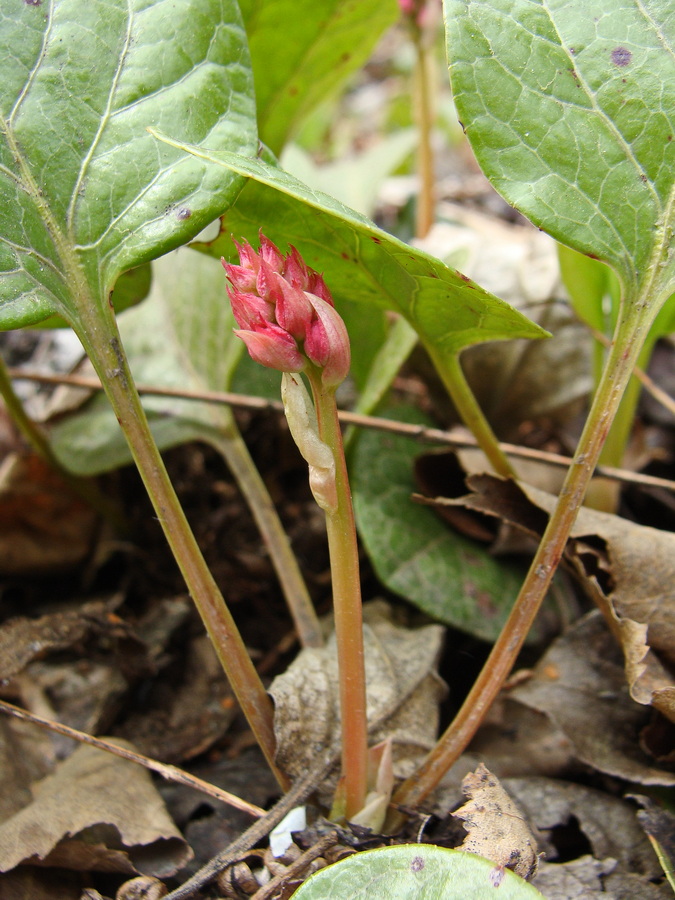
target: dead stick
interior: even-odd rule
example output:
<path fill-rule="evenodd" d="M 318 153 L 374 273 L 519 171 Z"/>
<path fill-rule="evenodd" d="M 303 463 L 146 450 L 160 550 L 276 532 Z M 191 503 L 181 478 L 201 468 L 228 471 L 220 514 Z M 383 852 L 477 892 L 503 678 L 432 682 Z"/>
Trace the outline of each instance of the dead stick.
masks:
<path fill-rule="evenodd" d="M 340 421 L 346 424 L 403 435 L 422 442 L 440 444 L 469 449 L 477 448 L 477 441 L 469 434 L 459 436 L 449 431 L 341 410 L 339 414 Z M 162 396 L 227 405 L 246 409 L 283 411 L 281 402 L 258 397 L 224 392 L 202 391 L 146 385 L 137 385 L 140 394 Z M 73 375 L 51 375 L 20 369 L 9 369 L 10 375 L 17 380 L 23 379 L 51 384 L 66 384 L 90 390 L 103 390 L 98 378 Z M 596 475 L 619 481 L 675 491 L 675 481 L 608 466 L 598 466 L 595 471 Z M 500 441 L 499 446 L 508 456 L 538 461 L 559 467 L 568 468 L 572 461 L 570 457 Z"/>
<path fill-rule="evenodd" d="M 335 749 L 313 766 L 306 774 L 295 782 L 290 789 L 266 815 L 252 824 L 244 833 L 223 851 L 212 859 L 190 879 L 178 888 L 166 896 L 163 900 L 185 900 L 193 896 L 195 892 L 211 881 L 226 867 L 237 860 L 266 836 L 296 806 L 300 805 L 308 798 L 339 759 L 339 750 Z"/>
<path fill-rule="evenodd" d="M 252 895 L 251 900 L 271 900 L 283 885 L 304 873 L 308 866 L 338 841 L 338 832 L 329 832 L 320 839 L 287 867 L 284 873 L 276 876 Z"/>
<path fill-rule="evenodd" d="M 234 795 L 182 770 L 175 766 L 162 763 L 106 740 L 92 736 L 52 720 L 38 716 L 4 701 L 0 700 L 0 711 L 20 720 L 25 721 L 75 740 L 95 747 L 142 766 L 155 772 L 167 780 L 193 788 L 244 812 L 256 817 L 264 817 L 265 810 L 239 798 Z"/>

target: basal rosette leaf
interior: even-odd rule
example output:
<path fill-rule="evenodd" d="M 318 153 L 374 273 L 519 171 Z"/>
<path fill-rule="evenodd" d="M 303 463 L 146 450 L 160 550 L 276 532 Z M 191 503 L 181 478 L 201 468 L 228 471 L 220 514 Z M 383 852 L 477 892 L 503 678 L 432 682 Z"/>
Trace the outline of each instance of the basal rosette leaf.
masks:
<path fill-rule="evenodd" d="M 514 0 L 444 0 L 450 73 L 459 116 L 482 168 L 500 193 L 531 220 L 565 244 L 606 261 L 616 270 L 627 292 L 635 297 L 644 283 L 651 280 L 662 299 L 672 292 L 675 273 L 672 252 L 675 162 L 675 17 L 669 0 L 630 2 L 623 0 Z"/>
<path fill-rule="evenodd" d="M 242 185 L 239 178 L 218 173 L 195 158 L 159 144 L 145 131 L 148 126 L 167 128 L 198 144 L 251 152 L 256 142 L 252 79 L 243 29 L 235 0 L 105 0 L 94 4 L 78 0 L 39 1 L 3 7 L 0 35 L 0 328 L 17 327 L 38 321 L 57 311 L 72 323 L 79 305 L 104 301 L 121 273 L 186 241 L 228 206 Z"/>

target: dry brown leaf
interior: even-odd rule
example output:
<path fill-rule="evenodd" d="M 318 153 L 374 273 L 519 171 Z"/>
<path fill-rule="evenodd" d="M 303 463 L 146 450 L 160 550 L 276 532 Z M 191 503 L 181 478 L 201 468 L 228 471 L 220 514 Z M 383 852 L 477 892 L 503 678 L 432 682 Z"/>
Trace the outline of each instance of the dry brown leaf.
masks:
<path fill-rule="evenodd" d="M 20 693 L 23 705 L 31 711 L 87 733 L 101 733 L 119 711 L 121 701 L 128 690 L 128 682 L 114 665 L 103 662 L 89 660 L 79 665 L 70 661 L 59 662 L 48 660 L 33 663 L 12 682 Z M 71 739 L 53 733 L 51 737 L 57 758 L 63 758 L 72 751 Z"/>
<path fill-rule="evenodd" d="M 32 783 L 46 775 L 53 764 L 52 748 L 47 735 L 33 727 L 4 716 L 0 717 L 0 823 L 21 809 L 32 799 L 30 787 Z"/>
<path fill-rule="evenodd" d="M 109 601 L 94 600 L 78 606 L 74 609 L 52 613 L 36 618 L 17 617 L 9 620 L 0 627 L 0 679 L 5 680 L 19 672 L 32 660 L 52 652 L 61 651 L 79 646 L 92 634 L 104 634 L 108 637 L 122 634 L 126 637 L 126 626 L 114 615 L 114 611 L 121 601 L 118 596 Z"/>
<path fill-rule="evenodd" d="M 407 777 L 433 745 L 438 727 L 438 703 L 445 689 L 436 672 L 436 663 L 442 645 L 443 627 L 434 625 L 411 629 L 393 624 L 388 604 L 376 601 L 364 606 L 364 639 L 369 723 L 377 725 L 369 736 L 371 745 L 392 735 L 394 744 L 394 770 L 397 777 Z M 330 638 L 325 648 L 303 650 L 285 673 L 275 679 L 270 689 L 275 705 L 275 731 L 277 742 L 277 763 L 293 778 L 305 771 L 316 758 L 316 754 L 335 744 L 339 737 L 339 708 L 337 662 L 334 637 Z"/>
<path fill-rule="evenodd" d="M 574 767 L 575 758 L 573 745 L 560 729 L 555 728 L 546 714 L 517 702 L 510 697 L 508 691 L 502 691 L 491 708 L 470 745 L 470 753 L 483 762 L 500 778 L 543 775 L 550 777 L 558 777 L 569 773 Z"/>
<path fill-rule="evenodd" d="M 5 458 L 0 469 L 0 569 L 3 574 L 43 574 L 67 570 L 81 563 L 90 552 L 95 533 L 96 513 L 73 493 L 57 472 L 35 455 L 13 454 Z"/>
<path fill-rule="evenodd" d="M 84 745 L 80 747 L 50 775 L 33 786 L 33 801 L 0 825 L 0 871 L 6 872 L 21 864 L 30 863 L 84 871 L 95 870 L 168 876 L 183 866 L 191 856 L 191 851 L 169 817 L 147 771 L 141 767 L 95 748 Z"/>
<path fill-rule="evenodd" d="M 540 844 L 547 861 L 555 861 L 559 855 L 555 845 L 556 835 L 561 829 L 566 830 L 568 847 L 574 840 L 573 832 L 577 827 L 588 843 L 596 860 L 611 858 L 616 860 L 621 871 L 634 873 L 653 879 L 661 876 L 662 870 L 655 854 L 637 819 L 634 804 L 624 799 L 583 785 L 546 778 L 537 777 L 506 779 L 502 782 L 504 787 L 516 800 L 541 837 Z"/>
<path fill-rule="evenodd" d="M 81 877 L 76 873 L 60 872 L 56 878 L 53 872 L 27 867 L 22 867 L 13 871 L 0 875 L 0 897 L 4 900 L 82 900 L 82 888 Z"/>
<path fill-rule="evenodd" d="M 164 762 L 181 763 L 206 751 L 226 732 L 237 712 L 238 708 L 229 685 L 208 635 L 198 635 L 190 640 L 183 650 L 184 663 L 180 683 L 170 688 L 163 681 L 159 681 L 151 696 L 145 700 L 150 708 L 149 712 L 130 714 L 116 731 L 119 736 L 132 740 L 141 753 Z"/>
<path fill-rule="evenodd" d="M 646 796 L 638 795 L 631 795 L 631 798 L 644 807 L 638 811 L 637 816 L 638 821 L 645 834 L 652 840 L 657 842 L 661 852 L 668 861 L 671 870 L 675 870 L 675 814 L 668 809 L 661 807 L 652 799 Z"/>
<path fill-rule="evenodd" d="M 641 749 L 639 735 L 649 719 L 648 710 L 633 701 L 629 695 L 621 662 L 621 654 L 601 615 L 595 611 L 580 620 L 552 644 L 534 669 L 530 678 L 509 691 L 508 697 L 548 715 L 554 726 L 564 732 L 578 760 L 602 772 L 636 783 L 658 785 L 675 785 L 675 773 L 654 767 L 652 759 Z"/>
<path fill-rule="evenodd" d="M 536 872 L 538 863 L 537 844 L 523 812 L 504 789 L 498 780 L 482 763 L 476 770 L 466 775 L 462 783 L 462 790 L 469 801 L 453 813 L 453 817 L 461 819 L 468 833 L 459 849 L 482 856 L 506 868 L 510 868 L 523 878 L 530 879 Z"/>
<path fill-rule="evenodd" d="M 573 527 L 565 556 L 581 577 L 585 587 L 604 614 L 624 652 L 626 673 L 632 697 L 639 703 L 653 706 L 675 722 L 675 684 L 664 665 L 675 665 L 675 534 L 632 523 L 617 516 L 582 508 Z M 475 493 L 448 504 L 457 504 L 496 516 L 539 536 L 556 502 L 555 497 L 526 485 L 520 485 L 488 475 L 470 476 L 467 482 Z"/>
<path fill-rule="evenodd" d="M 603 884 L 605 877 L 615 869 L 616 863 L 614 859 L 598 860 L 590 856 L 584 856 L 569 862 L 552 864 L 542 860 L 533 884 L 548 900 L 608 900 Z"/>

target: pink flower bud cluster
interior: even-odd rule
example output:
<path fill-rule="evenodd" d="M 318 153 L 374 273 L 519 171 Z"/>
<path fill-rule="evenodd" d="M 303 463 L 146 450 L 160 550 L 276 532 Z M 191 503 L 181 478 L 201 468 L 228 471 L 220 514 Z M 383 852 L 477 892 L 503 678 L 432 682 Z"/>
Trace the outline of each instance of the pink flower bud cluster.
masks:
<path fill-rule="evenodd" d="M 240 256 L 240 265 L 232 265 L 221 259 L 231 286 L 227 290 L 235 319 L 240 328 L 234 332 L 244 341 L 252 358 L 263 365 L 284 372 L 300 372 L 310 363 L 322 369 L 322 381 L 325 386 L 335 386 L 342 382 L 348 373 L 350 362 L 349 338 L 343 321 L 335 309 L 331 295 L 321 275 L 307 266 L 294 247 L 285 257 L 274 244 L 261 233 L 259 253 L 246 242 L 241 245 L 235 241 Z"/>

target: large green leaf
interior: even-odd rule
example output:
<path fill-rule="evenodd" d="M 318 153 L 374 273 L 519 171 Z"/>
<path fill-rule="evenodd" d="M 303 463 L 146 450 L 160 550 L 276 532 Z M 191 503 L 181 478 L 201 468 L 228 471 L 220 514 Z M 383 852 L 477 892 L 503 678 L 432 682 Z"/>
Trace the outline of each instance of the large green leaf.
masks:
<path fill-rule="evenodd" d="M 244 32 L 235 0 L 105 0 L 64 0 L 43 2 L 4 3 L 0 45 L 0 328 L 16 327 L 40 321 L 56 311 L 75 325 L 85 308 L 104 303 L 119 274 L 186 241 L 227 207 L 241 187 L 241 180 L 156 141 L 145 130 L 149 126 L 167 129 L 197 144 L 250 152 L 256 145 L 252 79 Z"/>
<path fill-rule="evenodd" d="M 386 586 L 434 618 L 488 641 L 497 637 L 518 593 L 525 567 L 493 558 L 485 546 L 462 536 L 450 529 L 431 508 L 413 502 L 411 496 L 417 488 L 413 476 L 413 461 L 420 453 L 420 444 L 410 438 L 372 431 L 361 434 L 355 446 L 351 478 L 356 519 L 360 535 L 378 576 Z M 395 409 L 396 418 L 419 424 L 429 424 L 422 414 L 413 410 Z"/>
<path fill-rule="evenodd" d="M 283 248 L 289 243 L 294 244 L 310 266 L 322 272 L 339 305 L 340 299 L 376 304 L 401 313 L 413 326 L 439 365 L 465 347 L 482 341 L 509 338 L 540 338 L 548 334 L 510 306 L 437 259 L 398 240 L 377 227 L 374 223 L 325 194 L 312 190 L 287 173 L 257 160 L 226 152 L 210 153 L 171 141 L 202 158 L 250 177 L 245 205 L 224 219 L 222 243 L 217 242 L 209 249 L 216 255 L 232 255 L 231 232 L 255 242 L 260 228 Z"/>
<path fill-rule="evenodd" d="M 150 289 L 152 276 L 152 268 L 151 263 L 145 263 L 123 273 L 117 280 L 114 286 L 112 295 L 115 309 L 118 313 L 139 303 L 148 295 Z M 37 329 L 62 328 L 67 327 L 67 323 L 59 316 L 52 316 L 37 323 L 33 327 Z"/>
<path fill-rule="evenodd" d="M 396 20 L 399 8 L 394 0 L 266 0 L 239 0 L 248 36 L 256 85 L 259 130 L 261 139 L 277 154 L 306 116 L 316 105 L 338 89 L 345 79 L 365 61 L 382 33 Z"/>
<path fill-rule="evenodd" d="M 671 0 L 467 0 L 444 0 L 451 77 L 458 113 L 481 166 L 503 196 L 539 226 L 567 245 L 610 263 L 620 277 L 627 293 L 634 299 L 651 279 L 651 290 L 664 300 L 675 288 L 675 254 L 671 253 L 675 195 L 675 19 Z"/>
<path fill-rule="evenodd" d="M 357 853 L 316 873 L 304 883 L 294 895 L 297 900 L 403 900 L 489 900 L 497 896 L 502 900 L 543 900 L 543 895 L 513 872 L 474 854 L 425 844 L 404 844 L 395 846 Z"/>

